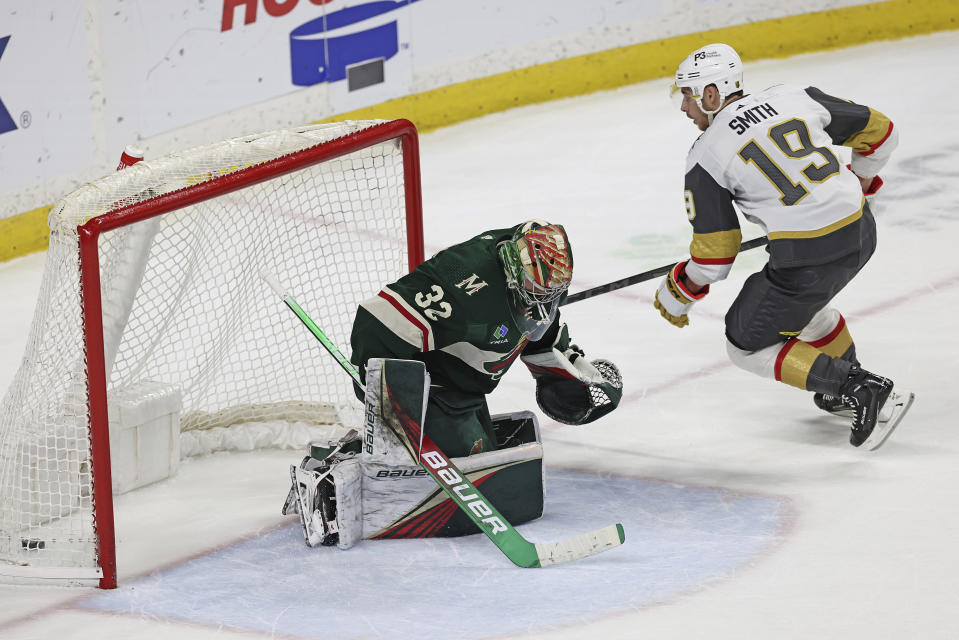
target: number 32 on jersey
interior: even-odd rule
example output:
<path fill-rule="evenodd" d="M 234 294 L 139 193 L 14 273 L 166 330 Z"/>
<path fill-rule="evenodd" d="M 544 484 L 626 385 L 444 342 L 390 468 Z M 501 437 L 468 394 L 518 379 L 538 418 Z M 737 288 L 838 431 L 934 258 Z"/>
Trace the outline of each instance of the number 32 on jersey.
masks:
<path fill-rule="evenodd" d="M 452 307 L 448 302 L 443 301 L 444 293 L 443 289 L 438 285 L 432 285 L 429 293 L 418 292 L 414 298 L 415 303 L 420 307 L 424 309 L 424 315 L 428 318 L 433 321 L 450 317 L 452 313 Z M 437 303 L 434 309 L 433 303 Z"/>

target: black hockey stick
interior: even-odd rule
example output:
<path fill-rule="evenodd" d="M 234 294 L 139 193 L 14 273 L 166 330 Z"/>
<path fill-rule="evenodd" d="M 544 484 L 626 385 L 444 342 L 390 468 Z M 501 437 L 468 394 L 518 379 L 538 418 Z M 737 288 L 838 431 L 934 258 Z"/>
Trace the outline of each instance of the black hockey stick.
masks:
<path fill-rule="evenodd" d="M 427 435 L 423 434 L 419 459 L 411 453 L 414 460 L 424 468 L 441 488 L 495 545 L 516 565 L 527 569 L 562 563 L 590 556 L 621 545 L 626 540 L 622 524 L 611 525 L 602 529 L 554 543 L 533 543 L 527 540 L 512 526 Z M 358 371 L 275 278 L 261 271 L 261 276 L 351 377 L 354 383 L 363 388 Z M 411 445 L 415 438 L 410 433 L 396 433 Z M 416 442 L 406 449 L 414 449 L 420 444 L 415 437 Z"/>
<path fill-rule="evenodd" d="M 582 291 L 568 296 L 560 305 L 566 305 L 652 279 L 667 274 L 676 263 L 670 264 L 612 282 Z M 758 237 L 741 244 L 739 252 L 766 245 L 769 240 L 765 237 Z"/>

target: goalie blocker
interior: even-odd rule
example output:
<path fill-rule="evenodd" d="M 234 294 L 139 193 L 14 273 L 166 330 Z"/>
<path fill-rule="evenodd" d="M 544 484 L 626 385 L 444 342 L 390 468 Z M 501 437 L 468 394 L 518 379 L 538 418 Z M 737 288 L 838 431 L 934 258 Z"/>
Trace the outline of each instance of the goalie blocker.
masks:
<path fill-rule="evenodd" d="M 334 443 L 316 443 L 300 465 L 291 467 L 292 486 L 283 507 L 282 514 L 299 513 L 307 546 L 334 545 L 346 549 L 365 539 L 452 537 L 481 531 L 416 461 L 420 455 L 417 445 L 399 440 L 393 431 L 400 415 L 422 426 L 429 390 L 429 376 L 419 362 L 374 358 L 367 363 L 364 433 L 350 432 Z M 526 411 L 492 416 L 498 449 L 451 460 L 484 494 L 508 522 L 515 525 L 541 517 L 544 505 L 544 480 L 543 453 L 538 422 L 533 412 Z M 459 497 L 469 502 L 469 495 L 459 491 Z"/>

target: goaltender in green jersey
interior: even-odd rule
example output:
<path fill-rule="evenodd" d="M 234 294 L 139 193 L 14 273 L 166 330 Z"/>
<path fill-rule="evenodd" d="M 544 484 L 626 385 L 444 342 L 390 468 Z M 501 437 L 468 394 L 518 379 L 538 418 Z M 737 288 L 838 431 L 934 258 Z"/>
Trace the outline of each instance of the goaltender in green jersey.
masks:
<path fill-rule="evenodd" d="M 537 401 L 545 414 L 564 423 L 582 424 L 596 419 L 616 408 L 622 392 L 617 369 L 607 361 L 589 362 L 578 347 L 571 345 L 568 330 L 559 318 L 559 304 L 566 294 L 573 274 L 573 257 L 568 237 L 562 225 L 532 220 L 510 228 L 490 230 L 440 252 L 397 281 L 383 287 L 377 295 L 359 304 L 351 336 L 352 360 L 364 376 L 368 358 L 391 358 L 423 361 L 432 381 L 425 420 L 425 431 L 448 456 L 464 456 L 494 450 L 497 446 L 485 398 L 519 356 L 537 379 Z"/>
<path fill-rule="evenodd" d="M 459 471 L 481 487 L 484 495 L 510 523 L 518 524 L 542 516 L 544 505 L 543 449 L 536 415 L 527 410 L 491 416 L 485 399 L 516 359 L 522 359 L 536 379 L 536 399 L 541 410 L 552 419 L 569 424 L 586 424 L 615 409 L 623 392 L 618 368 L 607 360 L 587 361 L 582 351 L 570 342 L 568 330 L 559 318 L 559 306 L 570 284 L 574 262 L 566 231 L 559 225 L 533 220 L 511 228 L 490 230 L 442 251 L 358 306 L 352 333 L 352 358 L 366 387 L 360 395 L 366 407 L 363 441 L 355 430 L 304 458 L 299 466 L 291 466 L 292 485 L 281 512 L 300 514 L 306 545 L 348 548 L 361 540 L 457 536 L 479 532 L 475 523 L 447 497 L 419 464 L 415 441 L 401 442 L 395 435 L 404 419 L 450 458 L 456 458 Z"/>

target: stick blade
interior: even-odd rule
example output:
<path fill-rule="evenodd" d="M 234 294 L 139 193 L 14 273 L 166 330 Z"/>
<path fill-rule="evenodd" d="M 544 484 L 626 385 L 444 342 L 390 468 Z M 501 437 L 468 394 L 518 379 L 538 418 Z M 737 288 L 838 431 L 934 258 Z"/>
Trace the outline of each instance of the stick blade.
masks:
<path fill-rule="evenodd" d="M 289 295 L 284 287 L 280 283 L 278 279 L 271 273 L 265 269 L 260 269 L 259 274 L 260 276 L 280 298 L 285 300 Z"/>
<path fill-rule="evenodd" d="M 535 547 L 539 560 L 539 567 L 567 562 L 594 555 L 619 546 L 625 542 L 625 533 L 622 525 L 617 523 L 596 531 L 588 533 L 555 543 L 536 543 Z"/>

